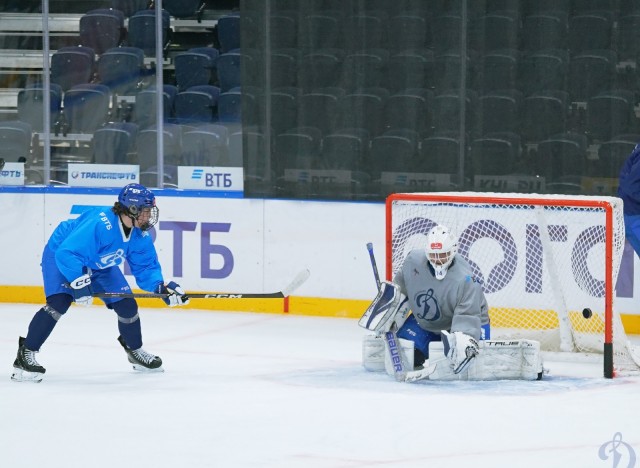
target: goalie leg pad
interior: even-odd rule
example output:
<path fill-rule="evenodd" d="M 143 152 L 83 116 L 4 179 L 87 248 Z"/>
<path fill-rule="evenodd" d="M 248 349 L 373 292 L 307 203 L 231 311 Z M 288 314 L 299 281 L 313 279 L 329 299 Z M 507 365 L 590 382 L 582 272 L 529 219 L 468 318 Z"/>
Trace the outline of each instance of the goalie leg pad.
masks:
<path fill-rule="evenodd" d="M 378 332 L 385 332 L 390 330 L 396 316 L 408 313 L 408 308 L 405 307 L 406 301 L 406 296 L 400 292 L 398 286 L 393 283 L 385 281 L 381 283 L 379 292 L 360 319 L 358 323 L 361 327 Z"/>
<path fill-rule="evenodd" d="M 430 367 L 437 364 L 436 369 L 429 377 L 430 380 L 476 380 L 480 381 L 501 380 L 538 380 L 542 378 L 543 366 L 540 350 L 540 342 L 533 340 L 521 340 L 488 340 L 479 342 L 480 352 L 471 362 L 467 368 L 458 374 L 454 374 L 450 360 L 444 355 L 443 344 L 439 342 L 433 342 L 430 346 L 430 358 L 429 363 Z"/>
<path fill-rule="evenodd" d="M 380 371 L 385 371 L 385 354 L 386 354 L 383 336 L 373 335 L 364 335 L 362 343 L 362 358 L 363 366 L 366 370 L 375 372 Z"/>
<path fill-rule="evenodd" d="M 401 339 L 399 337 L 398 341 L 400 346 L 400 352 L 403 354 L 402 358 L 403 364 L 408 368 L 404 370 L 410 371 L 414 369 L 414 342 L 409 340 Z M 395 377 L 395 368 L 390 353 L 385 351 L 384 354 L 384 367 L 388 375 Z M 384 337 L 382 340 L 384 341 Z"/>

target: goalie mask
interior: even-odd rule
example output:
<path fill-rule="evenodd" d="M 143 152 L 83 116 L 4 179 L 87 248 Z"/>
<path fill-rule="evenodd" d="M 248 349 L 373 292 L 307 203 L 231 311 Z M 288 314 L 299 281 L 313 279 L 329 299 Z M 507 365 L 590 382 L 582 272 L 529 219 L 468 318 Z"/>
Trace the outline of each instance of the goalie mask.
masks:
<path fill-rule="evenodd" d="M 457 252 L 457 239 L 447 227 L 440 225 L 433 228 L 429 233 L 427 237 L 426 255 L 428 260 L 435 272 L 436 279 L 441 280 L 446 276 L 447 271 L 453 260 Z"/>

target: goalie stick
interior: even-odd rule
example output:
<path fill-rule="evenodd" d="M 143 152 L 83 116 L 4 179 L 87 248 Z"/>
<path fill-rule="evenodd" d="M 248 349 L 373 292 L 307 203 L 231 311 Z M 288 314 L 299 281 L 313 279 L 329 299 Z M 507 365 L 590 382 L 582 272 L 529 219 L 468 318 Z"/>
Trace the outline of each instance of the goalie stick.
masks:
<path fill-rule="evenodd" d="M 186 295 L 191 299 L 198 299 L 202 298 L 209 299 L 249 299 L 262 298 L 266 299 L 273 298 L 283 298 L 287 297 L 304 283 L 310 277 L 310 271 L 306 269 L 298 273 L 294 279 L 284 288 L 281 291 L 269 293 L 217 293 L 213 292 L 209 293 L 193 293 L 187 292 Z M 97 292 L 92 294 L 93 297 L 102 298 L 167 298 L 171 293 L 131 293 L 109 292 Z"/>
<path fill-rule="evenodd" d="M 400 347 L 397 335 L 397 326 L 394 320 L 388 332 L 384 333 L 386 348 L 389 352 L 394 371 L 394 376 L 397 382 L 412 382 L 427 378 L 436 370 L 436 366 L 424 369 L 410 371 L 406 362 L 402 351 Z M 373 250 L 373 244 L 370 242 L 366 244 L 377 288 L 380 289 L 381 282 Z"/>

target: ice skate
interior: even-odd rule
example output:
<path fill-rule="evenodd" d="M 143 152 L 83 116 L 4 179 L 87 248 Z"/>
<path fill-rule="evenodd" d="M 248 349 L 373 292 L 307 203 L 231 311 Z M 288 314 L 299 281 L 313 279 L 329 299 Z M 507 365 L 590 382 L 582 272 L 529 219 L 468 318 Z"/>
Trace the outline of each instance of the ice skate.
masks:
<path fill-rule="evenodd" d="M 144 372 L 164 372 L 161 358 L 152 354 L 147 352 L 142 348 L 135 350 L 128 348 L 121 335 L 118 340 L 127 354 L 129 362 L 132 364 L 134 370 Z"/>
<path fill-rule="evenodd" d="M 46 369 L 38 363 L 35 357 L 36 351 L 33 351 L 26 348 L 24 344 L 25 338 L 20 336 L 19 341 L 19 347 L 16 358 L 13 365 L 14 369 L 11 379 L 15 381 L 26 382 L 41 382 Z"/>

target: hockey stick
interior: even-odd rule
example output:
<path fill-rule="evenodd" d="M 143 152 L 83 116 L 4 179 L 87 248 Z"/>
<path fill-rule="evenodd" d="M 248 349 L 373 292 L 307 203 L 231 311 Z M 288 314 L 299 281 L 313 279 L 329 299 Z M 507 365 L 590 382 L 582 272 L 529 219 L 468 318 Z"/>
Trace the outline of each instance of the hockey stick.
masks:
<path fill-rule="evenodd" d="M 405 381 L 408 372 L 406 363 L 403 356 L 396 333 L 397 329 L 395 322 L 391 324 L 390 329 L 384 333 L 385 346 L 390 356 L 393 367 L 395 380 L 398 381 Z M 371 242 L 366 244 L 371 264 L 375 279 L 377 288 L 380 289 L 381 282 L 373 250 L 373 246 Z"/>
<path fill-rule="evenodd" d="M 370 242 L 366 244 L 366 245 L 369 255 L 372 268 L 374 275 L 376 286 L 379 290 L 380 286 L 380 282 L 381 283 L 377 266 L 375 258 L 373 251 L 373 244 Z"/>
<path fill-rule="evenodd" d="M 310 271 L 306 269 L 297 274 L 295 278 L 284 288 L 280 291 L 271 293 L 186 293 L 187 297 L 198 299 L 202 298 L 211 299 L 256 299 L 283 298 L 287 297 L 295 290 L 303 284 L 310 277 Z M 91 296 L 99 298 L 167 298 L 171 293 L 130 293 L 108 292 L 94 293 Z"/>
<path fill-rule="evenodd" d="M 436 370 L 436 366 L 418 370 L 410 371 L 399 346 L 396 323 L 394 322 L 391 326 L 390 330 L 384 333 L 386 348 L 390 354 L 391 359 L 394 369 L 394 376 L 396 381 L 411 382 L 428 378 Z M 373 250 L 373 246 L 370 241 L 366 246 L 369 253 L 370 260 L 377 287 L 380 288 L 380 278 Z"/>

